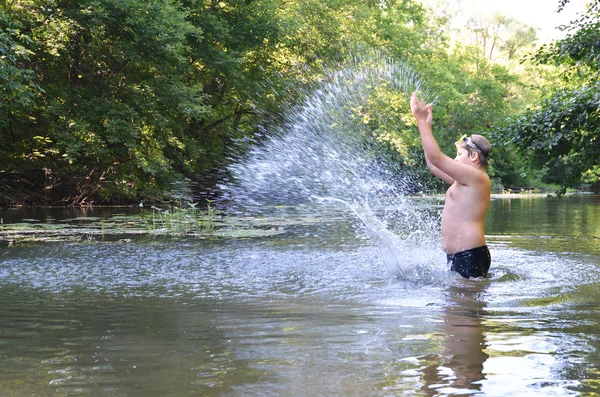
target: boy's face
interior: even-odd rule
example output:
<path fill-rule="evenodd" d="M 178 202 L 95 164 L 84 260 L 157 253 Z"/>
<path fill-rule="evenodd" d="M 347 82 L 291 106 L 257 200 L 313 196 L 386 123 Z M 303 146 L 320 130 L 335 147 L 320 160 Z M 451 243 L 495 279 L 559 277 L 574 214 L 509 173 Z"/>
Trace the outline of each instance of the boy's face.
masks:
<path fill-rule="evenodd" d="M 457 152 L 457 156 L 455 157 L 455 161 L 456 161 L 463 164 L 472 165 L 473 163 L 473 155 L 468 153 L 470 152 L 466 149 L 466 148 L 461 145 L 458 149 Z"/>

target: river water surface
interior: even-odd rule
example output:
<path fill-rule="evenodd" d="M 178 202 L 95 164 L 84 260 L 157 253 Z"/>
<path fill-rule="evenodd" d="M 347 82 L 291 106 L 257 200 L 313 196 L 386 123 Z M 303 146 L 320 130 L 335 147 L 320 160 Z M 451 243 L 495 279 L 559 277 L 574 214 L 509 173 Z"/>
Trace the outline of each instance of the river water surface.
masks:
<path fill-rule="evenodd" d="M 421 244 L 418 232 L 404 247 L 404 260 L 412 260 L 417 276 L 403 277 L 391 272 L 381 247 L 362 227 L 353 213 L 342 206 L 318 204 L 286 224 L 284 233 L 264 238 L 203 240 L 171 237 L 130 239 L 117 242 L 43 243 L 0 248 L 0 396 L 434 396 L 451 395 L 520 396 L 594 395 L 600 384 L 600 287 L 600 196 L 579 195 L 560 198 L 494 198 L 486 222 L 486 236 L 493 256 L 491 273 L 487 281 L 462 280 L 447 270 L 443 254 L 436 243 Z M 428 201 L 430 210 L 439 215 L 440 202 Z"/>

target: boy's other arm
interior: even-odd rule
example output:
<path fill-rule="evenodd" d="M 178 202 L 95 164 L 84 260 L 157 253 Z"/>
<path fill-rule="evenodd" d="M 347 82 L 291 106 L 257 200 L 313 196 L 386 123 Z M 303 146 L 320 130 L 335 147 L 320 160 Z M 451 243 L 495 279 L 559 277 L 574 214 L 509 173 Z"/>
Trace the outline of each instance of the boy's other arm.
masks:
<path fill-rule="evenodd" d="M 429 159 L 426 153 L 425 154 L 425 158 L 427 166 L 431 173 L 451 185 L 455 182 L 454 178 L 451 177 L 447 174 L 435 166 Z"/>

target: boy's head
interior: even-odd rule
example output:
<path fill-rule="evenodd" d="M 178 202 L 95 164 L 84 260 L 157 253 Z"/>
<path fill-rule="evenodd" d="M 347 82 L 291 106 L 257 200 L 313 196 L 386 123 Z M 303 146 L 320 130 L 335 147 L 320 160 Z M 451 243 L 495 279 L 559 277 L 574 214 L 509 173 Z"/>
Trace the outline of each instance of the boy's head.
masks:
<path fill-rule="evenodd" d="M 473 153 L 477 153 L 478 157 L 478 165 L 484 169 L 487 169 L 488 165 L 488 159 L 492 151 L 492 147 L 488 140 L 481 135 L 476 134 L 472 134 L 470 138 L 464 135 L 456 142 L 457 149 L 462 148 L 468 151 L 470 157 Z"/>

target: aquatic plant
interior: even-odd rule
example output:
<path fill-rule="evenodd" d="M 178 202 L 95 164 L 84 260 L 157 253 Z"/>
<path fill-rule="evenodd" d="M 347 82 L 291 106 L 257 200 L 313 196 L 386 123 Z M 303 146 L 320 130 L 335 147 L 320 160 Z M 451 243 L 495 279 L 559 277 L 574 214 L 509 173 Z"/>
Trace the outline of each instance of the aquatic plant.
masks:
<path fill-rule="evenodd" d="M 207 200 L 207 206 L 205 210 L 201 210 L 197 208 L 199 203 L 190 202 L 186 205 L 178 206 L 170 206 L 164 210 L 153 205 L 150 210 L 145 210 L 142 203 L 140 205 L 140 212 L 138 216 L 146 230 L 151 233 L 156 233 L 177 235 L 202 234 L 213 231 L 215 227 L 215 221 L 216 213 L 215 208 L 211 206 L 212 200 Z"/>
<path fill-rule="evenodd" d="M 54 242 L 89 243 L 100 241 L 129 241 L 135 236 L 150 236 L 192 237 L 200 239 L 237 238 L 254 238 L 269 237 L 287 232 L 285 226 L 296 224 L 305 224 L 314 222 L 317 218 L 312 220 L 298 216 L 291 219 L 285 219 L 270 217 L 254 218 L 219 213 L 209 201 L 204 209 L 197 208 L 198 203 L 190 203 L 182 207 L 170 207 L 163 209 L 156 207 L 146 210 L 143 204 L 139 204 L 140 212 L 132 215 L 117 213 L 107 217 L 80 217 L 57 220 L 51 217 L 44 221 L 36 219 L 23 219 L 17 223 L 0 223 L 0 247 L 8 247 L 21 244 Z"/>

